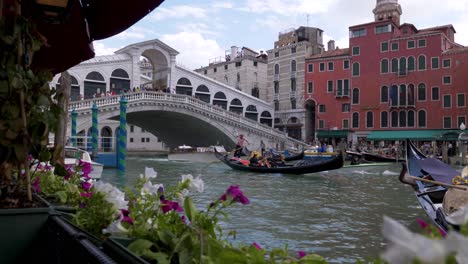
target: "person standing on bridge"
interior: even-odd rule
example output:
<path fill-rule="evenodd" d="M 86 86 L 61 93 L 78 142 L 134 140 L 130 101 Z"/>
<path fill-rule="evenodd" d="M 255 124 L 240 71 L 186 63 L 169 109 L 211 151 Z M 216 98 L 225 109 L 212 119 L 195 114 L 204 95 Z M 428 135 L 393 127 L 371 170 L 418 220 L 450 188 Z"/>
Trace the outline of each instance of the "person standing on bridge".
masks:
<path fill-rule="evenodd" d="M 248 143 L 249 145 L 249 141 L 245 138 L 243 134 L 241 134 L 237 137 L 237 141 L 235 149 L 234 156 L 240 158 L 243 149 Z"/>

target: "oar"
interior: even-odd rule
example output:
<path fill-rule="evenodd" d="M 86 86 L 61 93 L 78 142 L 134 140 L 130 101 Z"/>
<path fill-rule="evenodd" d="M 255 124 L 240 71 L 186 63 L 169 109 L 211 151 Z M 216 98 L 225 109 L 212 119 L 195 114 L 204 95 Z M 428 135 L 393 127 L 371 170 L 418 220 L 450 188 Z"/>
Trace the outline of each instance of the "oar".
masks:
<path fill-rule="evenodd" d="M 443 183 L 444 182 L 435 181 L 423 178 L 407 175 L 406 174 L 405 179 L 406 177 L 414 180 L 426 182 L 442 186 L 454 188 L 464 190 L 465 190 L 466 192 L 467 188 L 462 186 L 449 184 Z"/>

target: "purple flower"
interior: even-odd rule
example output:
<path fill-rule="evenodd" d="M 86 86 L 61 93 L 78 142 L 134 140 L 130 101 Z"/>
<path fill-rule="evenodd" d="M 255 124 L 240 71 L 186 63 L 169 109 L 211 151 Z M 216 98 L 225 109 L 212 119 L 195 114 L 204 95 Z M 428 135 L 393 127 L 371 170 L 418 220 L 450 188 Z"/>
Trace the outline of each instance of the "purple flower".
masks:
<path fill-rule="evenodd" d="M 245 205 L 249 204 L 250 202 L 249 200 L 243 193 L 239 188 L 239 186 L 233 185 L 227 189 L 227 190 L 219 199 L 219 200 L 224 201 L 226 201 L 228 195 L 229 196 L 231 197 L 233 201 L 239 202 Z"/>
<path fill-rule="evenodd" d="M 181 220 L 184 224 L 188 224 L 187 223 L 185 215 L 183 215 L 181 216 Z"/>
<path fill-rule="evenodd" d="M 256 249 L 260 250 L 263 250 L 261 246 L 255 242 L 253 242 L 252 247 L 253 245 Z"/>
<path fill-rule="evenodd" d="M 300 259 L 304 257 L 305 255 L 306 257 L 306 253 L 303 251 L 299 251 L 298 254 L 298 259 Z"/>
<path fill-rule="evenodd" d="M 41 191 L 40 184 L 39 186 L 40 179 L 39 177 L 35 179 L 33 183 L 33 189 L 38 193 L 42 192 Z"/>
<path fill-rule="evenodd" d="M 417 219 L 416 220 L 416 221 L 418 224 L 422 229 L 426 229 L 429 225 L 425 220 L 419 218 Z"/>
<path fill-rule="evenodd" d="M 121 209 L 122 217 L 121 222 L 126 222 L 132 225 L 133 225 L 133 220 L 129 215 L 130 213 L 131 212 L 125 209 Z"/>
<path fill-rule="evenodd" d="M 79 165 L 82 169 L 83 177 L 84 177 L 88 179 L 89 179 L 89 174 L 91 173 L 92 169 L 91 164 L 87 162 L 83 162 L 81 159 L 79 162 Z"/>
<path fill-rule="evenodd" d="M 81 192 L 80 195 L 82 197 L 91 197 L 92 196 L 92 192 Z"/>
<path fill-rule="evenodd" d="M 90 188 L 91 190 L 92 184 L 86 181 L 81 183 L 82 187 L 82 188 L 84 191 L 88 191 Z"/>
<path fill-rule="evenodd" d="M 164 196 L 162 195 L 160 196 L 160 200 L 162 204 L 161 210 L 162 208 L 163 213 L 166 213 L 172 210 L 174 210 L 178 212 L 183 212 L 183 208 L 179 206 L 178 202 L 174 202 L 169 200 L 165 200 Z"/>

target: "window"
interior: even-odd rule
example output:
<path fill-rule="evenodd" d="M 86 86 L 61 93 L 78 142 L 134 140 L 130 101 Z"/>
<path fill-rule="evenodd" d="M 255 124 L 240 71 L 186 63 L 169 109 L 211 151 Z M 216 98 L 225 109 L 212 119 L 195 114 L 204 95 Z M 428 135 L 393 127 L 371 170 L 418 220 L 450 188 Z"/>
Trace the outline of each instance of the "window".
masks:
<path fill-rule="evenodd" d="M 150 142 L 150 138 L 146 138 L 146 142 Z"/>
<path fill-rule="evenodd" d="M 257 67 L 258 66 L 258 62 L 256 61 L 254 61 L 253 64 L 253 66 Z"/>
<path fill-rule="evenodd" d="M 239 83 L 241 80 L 240 74 L 238 71 L 236 78 L 237 83 Z"/>
<path fill-rule="evenodd" d="M 342 104 L 342 112 L 350 112 L 350 105 L 349 103 L 346 103 Z"/>
<path fill-rule="evenodd" d="M 145 142 L 145 138 L 141 138 L 141 142 L 144 143 Z"/>
<path fill-rule="evenodd" d="M 279 111 L 279 102 L 280 101 L 276 100 L 275 99 L 274 104 L 275 111 Z"/>
<path fill-rule="evenodd" d="M 408 117 L 407 115 L 408 121 L 408 127 L 414 127 L 415 125 L 415 112 L 413 111 L 408 111 Z"/>
<path fill-rule="evenodd" d="M 392 43 L 391 45 L 391 49 L 392 51 L 396 51 L 399 50 L 399 43 Z"/>
<path fill-rule="evenodd" d="M 426 40 L 425 39 L 422 39 L 418 40 L 418 47 L 426 47 Z"/>
<path fill-rule="evenodd" d="M 367 112 L 366 115 L 366 127 L 368 128 L 372 128 L 373 126 L 373 112 Z"/>
<path fill-rule="evenodd" d="M 450 129 L 452 127 L 451 124 L 451 117 L 444 117 L 443 120 L 443 128 L 446 129 Z"/>
<path fill-rule="evenodd" d="M 390 24 L 386 25 L 376 26 L 375 29 L 375 33 L 378 34 L 384 33 L 391 32 L 391 28 L 392 28 Z"/>
<path fill-rule="evenodd" d="M 450 108 L 451 106 L 451 95 L 443 95 L 443 107 L 446 108 Z"/>
<path fill-rule="evenodd" d="M 398 71 L 399 62 L 397 58 L 393 58 L 395 59 L 392 59 L 391 68 L 392 73 L 397 73 Z"/>
<path fill-rule="evenodd" d="M 308 93 L 311 94 L 313 93 L 313 82 L 308 82 Z"/>
<path fill-rule="evenodd" d="M 324 128 L 324 120 L 319 120 L 318 124 L 319 122 L 319 128 L 322 129 Z"/>
<path fill-rule="evenodd" d="M 279 64 L 275 64 L 274 69 L 275 75 L 279 75 Z"/>
<path fill-rule="evenodd" d="M 465 94 L 457 94 L 457 107 L 465 107 Z"/>
<path fill-rule="evenodd" d="M 235 63 L 235 67 L 240 67 L 242 64 L 242 62 L 240 61 Z"/>
<path fill-rule="evenodd" d="M 215 68 L 217 67 L 213 68 L 213 72 L 217 73 L 215 72 L 217 72 L 217 68 Z"/>
<path fill-rule="evenodd" d="M 424 55 L 420 55 L 418 58 L 418 70 L 425 70 L 426 68 L 426 57 Z"/>
<path fill-rule="evenodd" d="M 353 63 L 352 76 L 359 76 L 360 74 L 360 66 L 358 62 L 354 62 L 356 63 Z"/>
<path fill-rule="evenodd" d="M 297 61 L 293 60 L 291 62 L 291 72 L 296 72 L 297 71 L 296 62 Z"/>
<path fill-rule="evenodd" d="M 405 57 L 401 57 L 399 61 L 399 75 L 401 76 L 405 76 L 406 74 L 407 66 L 407 62 Z"/>
<path fill-rule="evenodd" d="M 381 112 L 381 127 L 384 128 L 388 127 L 388 112 L 383 111 L 385 112 Z"/>
<path fill-rule="evenodd" d="M 389 68 L 388 59 L 383 59 L 381 62 L 381 73 L 388 73 Z"/>
<path fill-rule="evenodd" d="M 400 84 L 399 96 L 400 94 L 399 99 L 399 105 L 402 106 L 406 106 L 406 97 L 407 99 L 406 85 L 402 84 L 401 86 Z"/>
<path fill-rule="evenodd" d="M 313 72 L 313 64 L 308 64 L 308 72 Z"/>
<path fill-rule="evenodd" d="M 433 101 L 437 101 L 440 100 L 439 89 L 439 87 L 432 87 L 432 94 L 431 98 Z"/>
<path fill-rule="evenodd" d="M 337 96 L 341 97 L 343 94 L 343 80 L 337 80 L 337 87 L 336 96 Z"/>
<path fill-rule="evenodd" d="M 204 74 L 206 75 L 207 74 L 207 70 L 204 70 Z"/>
<path fill-rule="evenodd" d="M 361 37 L 366 36 L 367 32 L 366 34 L 366 29 L 357 29 L 359 30 L 355 30 L 351 31 L 350 37 L 352 38 L 357 37 Z"/>
<path fill-rule="evenodd" d="M 292 47 L 291 49 L 291 53 L 296 53 L 296 47 Z"/>
<path fill-rule="evenodd" d="M 381 52 L 385 52 L 388 51 L 389 47 L 388 42 L 381 42 Z"/>
<path fill-rule="evenodd" d="M 333 82 L 332 80 L 328 80 L 327 83 L 328 84 L 327 87 L 327 91 L 328 93 L 332 93 L 334 88 L 333 87 Z"/>
<path fill-rule="evenodd" d="M 134 142 L 134 138 L 130 138 L 130 143 L 133 143 Z"/>
<path fill-rule="evenodd" d="M 319 66 L 319 71 L 321 72 L 325 71 L 325 63 L 320 63 Z"/>
<path fill-rule="evenodd" d="M 359 104 L 359 90 L 358 88 L 354 88 L 353 90 L 352 99 L 352 104 Z"/>
<path fill-rule="evenodd" d="M 295 98 L 292 98 L 290 99 L 291 103 L 291 109 L 297 109 L 297 105 L 296 102 L 297 102 Z"/>
<path fill-rule="evenodd" d="M 343 84 L 343 94 L 344 96 L 348 96 L 350 95 L 350 91 L 348 90 L 350 90 L 349 85 L 349 79 L 345 79 Z"/>
<path fill-rule="evenodd" d="M 418 127 L 426 127 L 426 111 L 424 110 L 420 110 L 418 113 Z"/>
<path fill-rule="evenodd" d="M 349 120 L 348 119 L 344 119 L 343 121 L 342 119 L 342 123 L 343 129 L 348 129 L 349 127 Z"/>
<path fill-rule="evenodd" d="M 130 125 L 130 132 L 133 133 L 134 131 L 134 125 Z"/>
<path fill-rule="evenodd" d="M 449 59 L 444 59 L 443 62 L 443 68 L 450 68 L 451 66 L 451 60 Z"/>
<path fill-rule="evenodd" d="M 398 116 L 399 118 L 398 112 L 394 111 L 392 112 L 391 113 L 391 126 L 394 127 L 398 127 Z"/>
<path fill-rule="evenodd" d="M 350 66 L 349 61 L 350 60 L 344 60 L 343 63 L 343 69 L 349 69 Z"/>
<path fill-rule="evenodd" d="M 439 67 L 439 59 L 438 57 L 435 57 L 431 58 L 431 65 L 432 69 L 438 69 Z"/>
<path fill-rule="evenodd" d="M 334 63 L 332 62 L 328 62 L 328 71 L 333 71 L 334 69 Z"/>
<path fill-rule="evenodd" d="M 418 101 L 425 101 L 426 99 L 426 88 L 425 84 L 422 83 L 418 85 Z"/>
<path fill-rule="evenodd" d="M 451 84 L 451 76 L 443 76 L 443 84 Z"/>
<path fill-rule="evenodd" d="M 279 82 L 274 82 L 274 93 L 277 94 L 279 93 Z"/>
<path fill-rule="evenodd" d="M 224 69 L 227 70 L 228 70 L 228 64 L 226 64 L 225 66 L 224 64 Z"/>
<path fill-rule="evenodd" d="M 359 128 L 359 113 L 353 113 L 352 118 L 352 127 L 355 128 Z"/>
<path fill-rule="evenodd" d="M 381 89 L 381 103 L 388 103 L 388 88 L 387 86 L 383 86 Z"/>
<path fill-rule="evenodd" d="M 352 55 L 354 55 L 355 56 L 360 54 L 360 47 L 353 47 L 352 50 Z"/>
<path fill-rule="evenodd" d="M 279 51 L 276 51 L 274 54 L 275 57 L 279 57 Z"/>
<path fill-rule="evenodd" d="M 414 97 L 415 93 L 414 84 L 409 84 L 408 87 L 408 105 L 411 106 L 415 106 L 415 95 Z"/>
<path fill-rule="evenodd" d="M 408 57 L 408 66 L 407 70 L 410 71 L 414 71 L 415 69 L 415 58 L 413 57 Z"/>
<path fill-rule="evenodd" d="M 319 107 L 319 112 L 321 113 L 325 113 L 326 111 L 326 106 L 324 104 L 320 104 Z"/>
<path fill-rule="evenodd" d="M 465 124 L 466 124 L 466 121 L 464 116 L 459 116 L 457 119 L 457 127 L 459 127 L 462 123 Z"/>
<path fill-rule="evenodd" d="M 389 98 L 391 104 L 389 105 L 393 106 L 397 106 L 398 104 L 398 86 L 396 85 L 392 85 L 390 89 L 390 93 Z"/>
<path fill-rule="evenodd" d="M 415 41 L 413 40 L 411 40 L 407 42 L 407 47 L 408 49 L 412 49 L 415 48 Z"/>
<path fill-rule="evenodd" d="M 296 79 L 291 79 L 291 91 L 296 91 Z"/>
<path fill-rule="evenodd" d="M 399 127 L 406 127 L 406 113 L 405 111 L 401 111 L 400 113 L 399 111 Z"/>

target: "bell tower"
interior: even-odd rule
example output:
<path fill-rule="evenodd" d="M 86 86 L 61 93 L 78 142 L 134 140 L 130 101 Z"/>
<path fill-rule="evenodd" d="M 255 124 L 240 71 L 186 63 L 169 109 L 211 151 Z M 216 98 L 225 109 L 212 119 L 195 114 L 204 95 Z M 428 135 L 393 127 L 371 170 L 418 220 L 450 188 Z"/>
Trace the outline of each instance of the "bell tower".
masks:
<path fill-rule="evenodd" d="M 393 20 L 395 24 L 399 26 L 400 24 L 400 17 L 402 14 L 402 10 L 400 4 L 398 4 L 398 0 L 377 0 L 376 2 L 376 6 L 373 11 L 375 17 L 375 21 L 380 21 L 389 19 Z"/>

